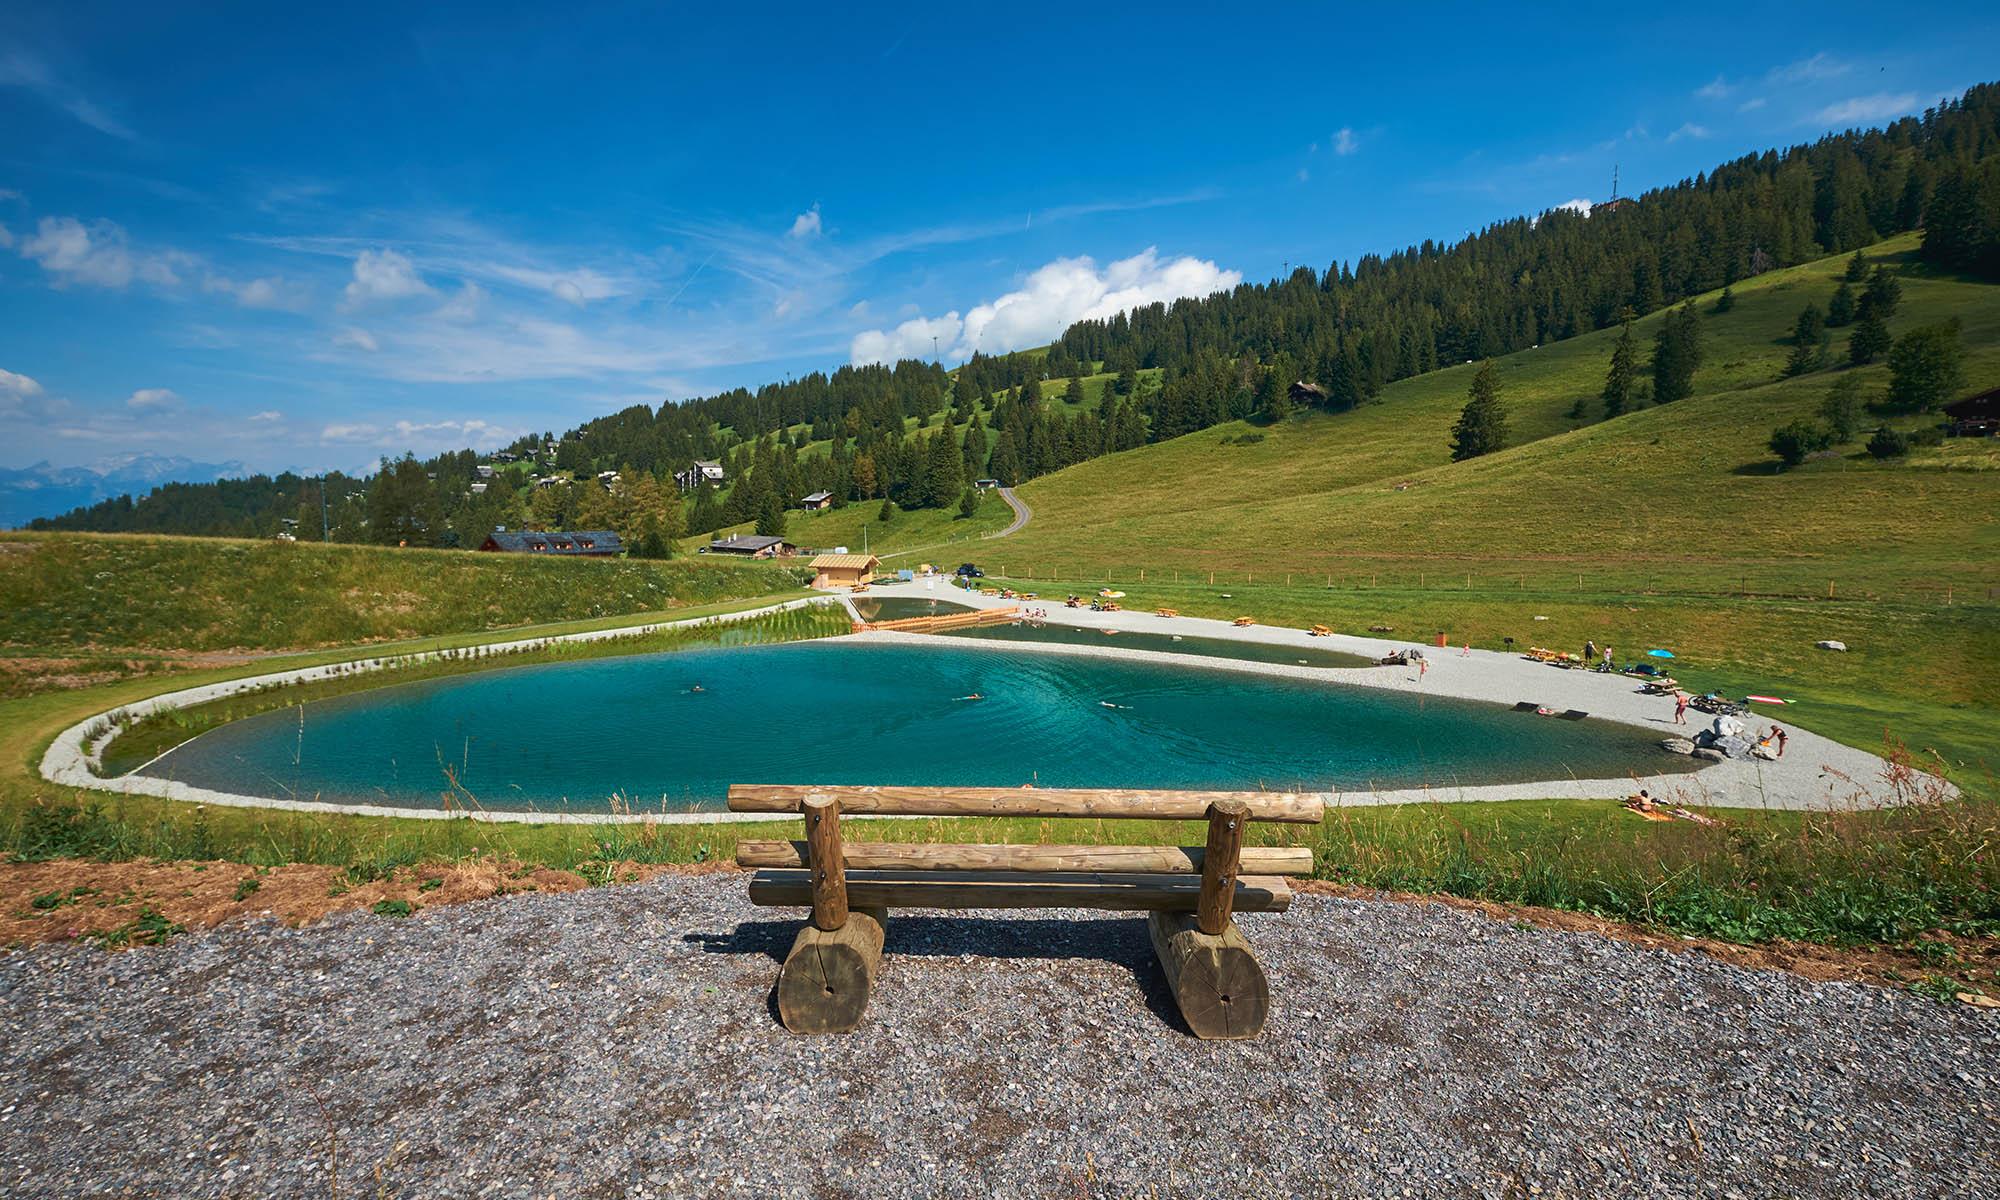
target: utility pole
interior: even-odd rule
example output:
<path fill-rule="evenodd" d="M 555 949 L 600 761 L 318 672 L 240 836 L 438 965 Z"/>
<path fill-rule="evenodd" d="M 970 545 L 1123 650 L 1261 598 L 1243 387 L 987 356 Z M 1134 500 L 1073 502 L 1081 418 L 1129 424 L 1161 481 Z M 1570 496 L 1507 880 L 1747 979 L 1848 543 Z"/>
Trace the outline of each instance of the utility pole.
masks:
<path fill-rule="evenodd" d="M 326 488 L 326 478 L 323 472 L 321 480 L 322 508 L 323 543 L 330 543 L 330 526 L 328 516 L 328 502 Z"/>
<path fill-rule="evenodd" d="M 939 360 L 938 339 L 937 335 L 933 335 L 934 365 L 939 365 Z"/>

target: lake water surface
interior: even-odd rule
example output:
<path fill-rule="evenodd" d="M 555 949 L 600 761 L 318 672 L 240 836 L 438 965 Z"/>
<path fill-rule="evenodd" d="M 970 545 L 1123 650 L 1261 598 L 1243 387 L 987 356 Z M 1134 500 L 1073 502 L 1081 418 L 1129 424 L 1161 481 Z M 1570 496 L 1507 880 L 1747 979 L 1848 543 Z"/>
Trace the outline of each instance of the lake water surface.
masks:
<path fill-rule="evenodd" d="M 212 730 L 144 768 L 144 773 L 230 793 L 437 809 L 449 792 L 493 809 L 606 811 L 614 795 L 640 810 L 720 808 L 730 782 L 1345 790 L 1651 774 L 1692 765 L 1657 749 L 1657 734 L 1605 721 L 1553 721 L 1496 706 L 1183 665 L 1038 653 L 1001 647 L 868 645 L 838 639 L 776 646 L 697 650 L 516 668 L 397 685 L 264 714 Z"/>

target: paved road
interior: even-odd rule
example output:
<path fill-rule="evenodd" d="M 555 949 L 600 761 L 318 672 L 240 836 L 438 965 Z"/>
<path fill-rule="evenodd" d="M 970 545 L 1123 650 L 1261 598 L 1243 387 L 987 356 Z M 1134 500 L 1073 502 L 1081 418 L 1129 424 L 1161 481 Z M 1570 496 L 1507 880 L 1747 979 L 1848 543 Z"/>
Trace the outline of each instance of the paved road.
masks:
<path fill-rule="evenodd" d="M 1005 537 L 1017 532 L 1026 526 L 1032 518 L 1032 511 L 1028 505 L 1017 497 L 1010 487 L 999 487 L 998 493 L 1014 512 L 1014 519 L 1008 526 L 997 532 L 985 536 L 989 538 Z"/>

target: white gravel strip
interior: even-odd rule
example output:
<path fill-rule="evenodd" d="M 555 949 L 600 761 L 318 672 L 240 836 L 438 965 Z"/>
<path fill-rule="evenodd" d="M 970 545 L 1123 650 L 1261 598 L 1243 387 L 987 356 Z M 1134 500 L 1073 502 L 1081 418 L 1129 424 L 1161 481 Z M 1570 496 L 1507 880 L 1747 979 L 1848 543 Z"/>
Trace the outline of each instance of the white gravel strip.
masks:
<path fill-rule="evenodd" d="M 1820 983 L 1580 934 L 1521 927 L 1438 906 L 1300 896 L 1289 913 L 1241 918 L 1272 979 L 1273 1015 L 1257 1040 L 1203 1044 L 1183 1031 L 1139 918 L 1073 911 L 893 914 L 880 979 L 864 1025 L 850 1036 L 794 1037 L 772 1017 L 770 991 L 800 914 L 749 906 L 742 875 L 724 874 L 439 907 L 402 920 L 350 913 L 304 929 L 242 924 L 123 954 L 71 944 L 0 954 L 0 1196 L 208 1197 L 1383 1197 L 1989 1197 L 2000 1194 L 2000 1021 L 1992 1014 L 1869 986 Z"/>
<path fill-rule="evenodd" d="M 1674 726 L 1671 697 L 1639 695 L 1637 680 L 1621 675 L 1555 668 L 1506 652 L 1427 646 L 1421 642 L 1334 634 L 1316 638 L 1299 629 L 1126 611 L 1111 614 L 1063 607 L 1062 597 L 1023 602 L 962 591 L 942 581 L 919 581 L 871 588 L 876 595 L 917 597 L 986 608 L 1024 603 L 1046 611 L 1046 623 L 1083 628 L 1198 637 L 1349 652 L 1376 660 L 1400 649 L 1423 648 L 1430 667 L 1421 674 L 1416 667 L 1325 668 L 1120 649 L 1110 636 L 1103 647 L 885 633 L 868 633 L 867 639 L 1148 660 L 1168 659 L 1190 665 L 1512 705 L 1524 701 L 1558 710 L 1577 709 L 1666 737 L 1692 735 L 1711 719 L 1690 708 L 1687 726 Z M 1642 786 L 1673 803 L 1775 809 L 1840 810 L 1889 806 L 1910 801 L 1890 784 L 1884 759 L 1793 725 L 1789 715 L 1756 710 L 1744 719 L 1756 733 L 1780 724 L 1790 736 L 1784 759 L 1725 760 L 1696 772 L 1602 780 L 1563 779 L 1517 784 L 1335 793 L 1328 803 L 1352 805 L 1549 798 L 1622 799 Z M 1920 780 L 1943 795 L 1955 794 L 1954 788 L 1927 775 Z"/>

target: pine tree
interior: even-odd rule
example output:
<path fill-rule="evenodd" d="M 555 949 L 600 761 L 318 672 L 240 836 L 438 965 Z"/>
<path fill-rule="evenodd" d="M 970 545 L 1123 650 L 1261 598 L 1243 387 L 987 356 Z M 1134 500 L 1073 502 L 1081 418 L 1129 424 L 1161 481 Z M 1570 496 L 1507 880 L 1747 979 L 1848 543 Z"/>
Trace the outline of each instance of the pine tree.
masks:
<path fill-rule="evenodd" d="M 988 463 L 988 470 L 991 477 L 999 480 L 1004 486 L 1014 486 L 1022 481 L 1021 469 L 1012 432 L 1004 428 L 998 436 Z"/>
<path fill-rule="evenodd" d="M 787 517 L 783 503 L 775 490 L 766 490 L 760 500 L 760 510 L 756 522 L 755 531 L 759 536 L 782 537 L 786 534 Z"/>
<path fill-rule="evenodd" d="M 877 513 L 877 521 L 886 522 L 890 521 L 896 516 L 898 509 L 893 499 L 885 498 Z"/>
<path fill-rule="evenodd" d="M 976 489 L 969 487 L 964 490 L 959 502 L 959 513 L 962 518 L 970 518 L 976 515 L 980 504 L 979 494 Z"/>
<path fill-rule="evenodd" d="M 1866 259 L 1861 249 L 1857 249 L 1849 260 L 1842 282 L 1853 283 L 1860 282 L 1865 278 L 1867 271 Z"/>
<path fill-rule="evenodd" d="M 1873 271 L 1858 308 L 1864 316 L 1872 312 L 1885 322 L 1893 317 L 1900 301 L 1901 287 L 1895 275 L 1887 266 L 1882 266 Z"/>
<path fill-rule="evenodd" d="M 1850 336 L 1849 349 L 1849 360 L 1851 365 L 1858 366 L 1870 364 L 1887 351 L 1893 342 L 1885 321 L 1864 302 L 1860 316 Z"/>
<path fill-rule="evenodd" d="M 1857 432 L 1861 411 L 1859 378 L 1850 373 L 1840 377 L 1831 387 L 1822 402 L 1820 414 L 1832 436 L 1834 443 L 1845 443 L 1853 440 Z"/>
<path fill-rule="evenodd" d="M 1788 377 L 1806 374 L 1818 369 L 1824 363 L 1826 338 L 1823 317 L 1816 305 L 1808 304 L 1796 320 L 1791 349 L 1783 373 Z"/>
<path fill-rule="evenodd" d="M 1499 400 L 1496 374 L 1492 362 L 1488 359 L 1476 372 L 1469 389 L 1469 399 L 1453 429 L 1452 440 L 1452 456 L 1455 461 L 1462 461 L 1503 449 L 1507 436 L 1506 414 Z"/>
<path fill-rule="evenodd" d="M 1138 383 L 1138 377 L 1136 369 L 1128 364 L 1119 371 L 1115 383 L 1115 390 L 1121 396 L 1130 396 L 1136 391 Z"/>
<path fill-rule="evenodd" d="M 1065 390 L 1064 397 L 1065 403 L 1072 406 L 1081 406 L 1085 401 L 1085 395 L 1082 383 L 1080 378 L 1072 376 Z"/>
<path fill-rule="evenodd" d="M 1700 320 L 1691 305 L 1685 305 L 1665 317 L 1656 335 L 1652 363 L 1655 403 L 1668 404 L 1693 394 L 1693 378 L 1702 358 Z"/>
<path fill-rule="evenodd" d="M 1274 367 L 1260 370 L 1257 379 L 1255 398 L 1257 410 L 1268 424 L 1276 424 L 1287 420 L 1291 414 L 1290 390 Z"/>
<path fill-rule="evenodd" d="M 1732 288 L 1726 285 L 1712 307 L 1712 312 L 1718 315 L 1725 314 L 1732 310 L 1735 305 L 1735 300 Z"/>
<path fill-rule="evenodd" d="M 1850 284 L 1844 280 L 1837 288 L 1829 303 L 1825 323 L 1828 328 L 1841 327 L 1851 323 L 1855 315 L 1856 301 Z"/>
<path fill-rule="evenodd" d="M 1614 346 L 1610 366 L 1601 396 L 1604 402 L 1604 411 L 1607 418 L 1619 416 L 1630 406 L 1637 374 L 1636 344 L 1632 328 L 1633 313 L 1628 307 L 1623 314 L 1621 334 Z"/>

